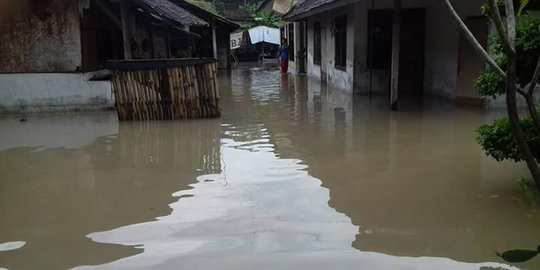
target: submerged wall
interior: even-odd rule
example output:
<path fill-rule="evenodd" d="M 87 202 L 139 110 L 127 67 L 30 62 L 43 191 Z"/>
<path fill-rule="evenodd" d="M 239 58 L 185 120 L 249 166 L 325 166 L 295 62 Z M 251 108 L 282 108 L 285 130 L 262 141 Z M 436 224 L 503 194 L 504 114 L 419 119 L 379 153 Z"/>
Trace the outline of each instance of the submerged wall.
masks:
<path fill-rule="evenodd" d="M 24 112 L 47 111 L 78 110 L 90 110 L 112 108 L 114 105 L 111 89 L 110 81 L 89 81 L 90 74 L 74 73 L 28 73 L 26 74 L 0 74 L 0 113 L 5 112 Z"/>
<path fill-rule="evenodd" d="M 81 46 L 80 23 L 78 7 L 78 1 L 68 0 L 20 0 L 18 1 L 1 1 L 0 6 L 0 73 L 27 72 L 59 72 L 74 71 L 81 68 Z"/>

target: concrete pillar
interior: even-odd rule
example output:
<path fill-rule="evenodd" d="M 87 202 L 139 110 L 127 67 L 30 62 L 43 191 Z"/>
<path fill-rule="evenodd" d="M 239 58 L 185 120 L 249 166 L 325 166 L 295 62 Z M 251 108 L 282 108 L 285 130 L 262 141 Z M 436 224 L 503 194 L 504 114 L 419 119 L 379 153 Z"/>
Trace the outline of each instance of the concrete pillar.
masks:
<path fill-rule="evenodd" d="M 401 20 L 401 0 L 394 0 L 393 25 L 392 48 L 391 74 L 390 105 L 390 110 L 397 110 L 398 102 L 399 82 L 400 48 Z"/>

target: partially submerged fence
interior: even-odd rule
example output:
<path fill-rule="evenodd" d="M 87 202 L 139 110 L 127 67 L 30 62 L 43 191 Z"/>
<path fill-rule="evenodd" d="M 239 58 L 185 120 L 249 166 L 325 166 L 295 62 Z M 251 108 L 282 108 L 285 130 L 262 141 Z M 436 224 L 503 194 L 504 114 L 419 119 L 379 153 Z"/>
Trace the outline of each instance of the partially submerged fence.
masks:
<path fill-rule="evenodd" d="M 175 59 L 173 60 L 145 60 L 109 61 L 107 67 L 113 71 L 112 86 L 116 101 L 119 120 L 154 120 L 177 119 L 206 118 L 220 117 L 219 100 L 219 92 L 217 80 L 217 62 L 212 59 Z"/>

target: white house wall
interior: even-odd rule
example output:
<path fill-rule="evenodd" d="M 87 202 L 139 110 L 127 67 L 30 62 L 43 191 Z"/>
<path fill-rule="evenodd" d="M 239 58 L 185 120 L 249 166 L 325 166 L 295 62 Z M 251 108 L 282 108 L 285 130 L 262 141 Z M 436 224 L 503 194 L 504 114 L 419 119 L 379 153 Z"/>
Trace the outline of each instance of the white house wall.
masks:
<path fill-rule="evenodd" d="M 343 89 L 357 93 L 368 93 L 369 77 L 369 67 L 367 62 L 368 44 L 368 11 L 371 7 L 370 2 L 363 0 L 343 8 L 327 11 L 308 18 L 308 74 L 313 77 L 324 79 Z M 456 93 L 460 34 L 457 26 L 441 1 L 419 0 L 403 0 L 401 8 L 426 8 L 424 80 L 424 92 L 455 99 Z M 331 34 L 330 27 L 333 23 L 334 18 L 343 14 L 348 14 L 347 37 L 348 41 L 347 56 L 347 72 L 334 69 L 334 38 Z M 483 0 L 463 0 L 461 1 L 453 1 L 456 9 L 463 18 L 476 17 L 481 15 L 480 7 Z M 313 23 L 321 21 L 321 32 L 323 42 L 326 34 L 326 43 L 321 45 L 322 49 L 322 55 L 321 66 L 313 64 Z M 378 93 L 387 93 L 389 88 L 389 70 L 373 70 L 373 92 Z M 375 9 L 393 9 L 393 0 L 376 1 Z M 327 70 L 326 74 L 320 70 L 322 65 L 326 65 Z"/>
<path fill-rule="evenodd" d="M 324 14 L 311 17 L 308 20 L 308 74 L 317 78 L 321 78 L 334 85 L 341 90 L 352 93 L 353 89 L 354 73 L 354 52 L 355 24 L 354 26 L 355 16 L 353 5 L 350 6 L 326 12 Z M 343 15 L 347 15 L 347 53 L 346 70 L 335 69 L 335 38 L 333 32 L 334 22 L 335 18 Z M 315 65 L 313 61 L 314 50 L 313 49 L 313 25 L 316 21 L 321 23 L 321 65 Z M 321 69 L 326 69 L 325 72 Z"/>
<path fill-rule="evenodd" d="M 21 112 L 44 111 L 79 110 L 92 110 L 97 109 L 112 108 L 114 104 L 111 89 L 110 81 L 88 81 L 89 74 L 75 73 L 21 73 L 19 74 L 0 74 L 0 112 Z"/>

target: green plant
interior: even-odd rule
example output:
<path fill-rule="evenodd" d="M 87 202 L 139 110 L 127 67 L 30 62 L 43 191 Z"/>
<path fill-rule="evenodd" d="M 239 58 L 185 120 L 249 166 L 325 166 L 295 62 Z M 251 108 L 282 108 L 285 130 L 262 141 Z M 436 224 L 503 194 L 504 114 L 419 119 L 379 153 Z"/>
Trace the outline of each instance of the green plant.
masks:
<path fill-rule="evenodd" d="M 525 161 L 538 191 L 540 191 L 539 143 L 538 136 L 540 129 L 540 114 L 537 109 L 537 101 L 535 95 L 536 87 L 540 81 L 540 14 L 537 0 L 486 0 L 486 4 L 482 6 L 482 10 L 495 26 L 496 34 L 490 38 L 491 49 L 489 53 L 485 50 L 468 28 L 454 8 L 450 0 L 443 1 L 458 24 L 463 34 L 479 54 L 490 66 L 475 80 L 474 85 L 482 96 L 495 97 L 503 95 L 506 102 L 507 118 L 497 120 L 491 124 L 483 125 L 478 129 L 478 140 L 486 154 L 499 161 L 506 160 Z M 529 116 L 522 119 L 518 109 L 518 95 L 525 100 Z M 517 1 L 519 8 L 517 12 L 514 8 Z"/>
<path fill-rule="evenodd" d="M 477 140 L 486 154 L 498 161 L 511 160 L 519 162 L 524 160 L 523 154 L 519 150 L 508 119 L 504 118 L 502 119 L 498 119 L 491 123 L 482 125 L 477 129 L 478 136 Z M 540 140 L 534 124 L 531 118 L 525 118 L 520 120 L 520 124 L 525 134 L 525 137 L 532 152 L 534 157 L 538 160 L 540 160 Z"/>
<path fill-rule="evenodd" d="M 279 27 L 280 22 L 281 20 L 277 13 L 273 12 L 260 11 L 252 14 L 251 15 L 251 20 L 247 22 L 242 25 L 243 28 L 248 29 L 259 26 L 278 27 Z"/>
<path fill-rule="evenodd" d="M 474 87 L 479 91 L 480 95 L 485 96 L 489 96 L 494 98 L 504 92 L 505 84 L 505 80 L 499 75 L 494 71 L 492 69 L 488 69 L 480 74 L 480 75 L 474 82 Z"/>
<path fill-rule="evenodd" d="M 258 1 L 260 2 L 252 3 L 247 3 L 243 5 L 239 6 L 239 9 L 249 15 L 256 13 L 263 1 Z"/>
<path fill-rule="evenodd" d="M 540 11 L 534 11 L 523 15 L 518 20 L 516 26 L 516 42 L 517 78 L 517 82 L 524 85 L 531 81 L 538 60 L 534 56 L 540 56 Z M 475 87 L 482 96 L 489 96 L 494 97 L 505 92 L 505 80 L 492 69 L 486 69 L 475 82 Z M 491 48 L 490 53 L 496 57 L 496 63 L 504 69 L 507 63 L 507 59 L 504 53 L 503 43 L 499 35 L 493 35 L 490 39 L 489 43 Z"/>
<path fill-rule="evenodd" d="M 242 25 L 242 28 L 248 29 L 259 26 L 278 27 L 280 26 L 281 19 L 279 15 L 275 12 L 259 11 L 261 5 L 262 5 L 263 1 L 259 2 L 240 6 L 240 10 L 244 12 L 249 15 L 250 19 Z"/>

